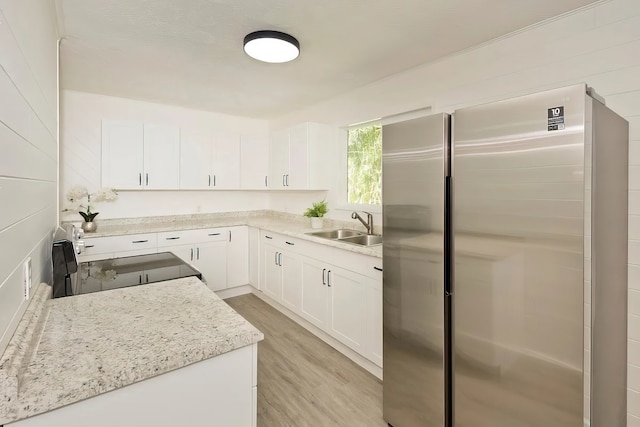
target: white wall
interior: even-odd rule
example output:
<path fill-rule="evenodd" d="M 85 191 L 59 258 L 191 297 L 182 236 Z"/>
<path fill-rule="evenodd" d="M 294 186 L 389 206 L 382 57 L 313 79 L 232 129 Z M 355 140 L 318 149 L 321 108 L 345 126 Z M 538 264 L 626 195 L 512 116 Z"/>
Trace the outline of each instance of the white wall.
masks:
<path fill-rule="evenodd" d="M 629 231 L 629 278 L 628 427 L 640 427 L 640 2 L 636 0 L 613 0 L 494 41 L 435 62 L 429 63 L 279 118 L 270 122 L 270 128 L 277 129 L 302 121 L 310 120 L 343 126 L 429 106 L 436 112 L 451 112 L 458 108 L 585 81 L 607 100 L 607 105 L 630 122 Z"/>
<path fill-rule="evenodd" d="M 151 123 L 167 124 L 202 131 L 241 131 L 242 135 L 267 139 L 267 121 L 251 119 L 140 101 L 74 91 L 64 90 L 61 94 L 60 120 L 61 170 L 60 203 L 64 209 L 66 193 L 75 185 L 83 185 L 93 192 L 101 187 L 101 123 L 103 119 L 118 120 L 139 120 Z M 96 209 L 100 214 L 97 219 L 153 216 L 261 209 L 268 208 L 268 196 L 262 192 L 212 190 L 214 191 L 120 191 L 117 201 L 98 204 Z M 82 221 L 78 214 L 64 213 L 61 218 Z"/>
<path fill-rule="evenodd" d="M 23 298 L 22 279 L 22 264 L 28 257 L 32 257 L 32 278 L 34 283 L 51 280 L 51 249 L 52 233 L 56 224 L 57 151 L 57 33 L 55 13 L 51 0 L 32 0 L 26 1 L 0 0 L 0 242 L 0 355 L 3 351 L 27 305 Z"/>

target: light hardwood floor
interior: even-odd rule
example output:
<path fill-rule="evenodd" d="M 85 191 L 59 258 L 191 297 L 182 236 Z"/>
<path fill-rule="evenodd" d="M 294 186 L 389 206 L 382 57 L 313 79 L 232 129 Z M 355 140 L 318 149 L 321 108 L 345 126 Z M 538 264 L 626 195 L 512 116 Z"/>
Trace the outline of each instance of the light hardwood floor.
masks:
<path fill-rule="evenodd" d="M 315 427 L 328 426 L 370 427 L 387 426 L 382 417 L 382 382 L 324 342 L 255 296 L 250 294 L 224 300 L 264 334 L 266 338 L 258 345 L 258 427 L 294 426 L 298 427 L 311 426 Z"/>

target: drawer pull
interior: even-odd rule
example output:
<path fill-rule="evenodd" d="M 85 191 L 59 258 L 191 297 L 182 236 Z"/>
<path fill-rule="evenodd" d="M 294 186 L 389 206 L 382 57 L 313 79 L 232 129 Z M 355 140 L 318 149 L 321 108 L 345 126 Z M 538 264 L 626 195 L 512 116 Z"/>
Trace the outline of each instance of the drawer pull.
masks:
<path fill-rule="evenodd" d="M 96 245 L 87 245 L 86 244 L 85 249 L 92 248 Z"/>
<path fill-rule="evenodd" d="M 168 240 L 177 240 L 181 238 L 179 237 L 168 237 L 164 239 Z"/>
<path fill-rule="evenodd" d="M 273 237 L 265 235 L 265 238 L 268 239 L 273 239 Z"/>
<path fill-rule="evenodd" d="M 145 243 L 149 241 L 147 240 L 135 240 L 137 241 L 133 241 L 131 242 L 135 244 L 138 243 Z"/>
<path fill-rule="evenodd" d="M 373 268 L 378 271 L 382 272 L 383 270 L 382 268 L 376 267 L 374 266 Z"/>
<path fill-rule="evenodd" d="M 208 236 L 218 236 L 222 233 L 209 233 Z"/>
<path fill-rule="evenodd" d="M 327 286 L 330 287 L 331 287 L 331 270 L 328 270 L 327 273 Z"/>
<path fill-rule="evenodd" d="M 326 268 L 323 268 L 322 277 L 323 285 L 326 285 L 326 280 L 325 276 L 326 272 Z"/>
<path fill-rule="evenodd" d="M 296 244 L 288 241 L 284 242 L 289 245 L 294 245 Z"/>

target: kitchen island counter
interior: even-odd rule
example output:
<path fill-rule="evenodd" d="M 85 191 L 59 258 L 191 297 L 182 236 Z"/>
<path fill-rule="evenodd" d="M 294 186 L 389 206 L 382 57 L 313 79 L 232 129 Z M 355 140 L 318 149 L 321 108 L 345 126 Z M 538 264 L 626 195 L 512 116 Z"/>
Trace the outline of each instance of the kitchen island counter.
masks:
<path fill-rule="evenodd" d="M 245 320 L 196 278 L 191 277 L 146 285 L 51 300 L 45 299 L 40 321 L 30 322 L 27 315 L 23 321 L 34 324 L 24 330 L 19 329 L 13 339 L 18 341 L 14 346 L 10 345 L 0 361 L 0 399 L 0 425 L 39 414 L 113 390 L 257 343 L 264 338 L 263 334 Z M 28 340 L 24 335 L 36 335 Z"/>

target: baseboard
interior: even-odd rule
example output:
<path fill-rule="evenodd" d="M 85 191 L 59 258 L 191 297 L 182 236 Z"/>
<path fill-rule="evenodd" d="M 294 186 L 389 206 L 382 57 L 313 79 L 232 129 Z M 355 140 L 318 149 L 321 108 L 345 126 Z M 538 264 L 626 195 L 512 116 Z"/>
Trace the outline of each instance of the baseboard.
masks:
<path fill-rule="evenodd" d="M 244 285 L 236 287 L 217 291 L 214 293 L 221 298 L 225 299 L 234 297 L 247 294 L 252 293 L 253 287 L 250 285 Z"/>
<path fill-rule="evenodd" d="M 250 287 L 252 293 L 256 296 L 282 313 L 309 331 L 329 345 L 341 353 L 379 379 L 382 380 L 383 376 L 383 369 L 359 354 L 326 333 L 316 326 L 301 317 L 268 296 L 261 291 L 251 286 Z"/>

